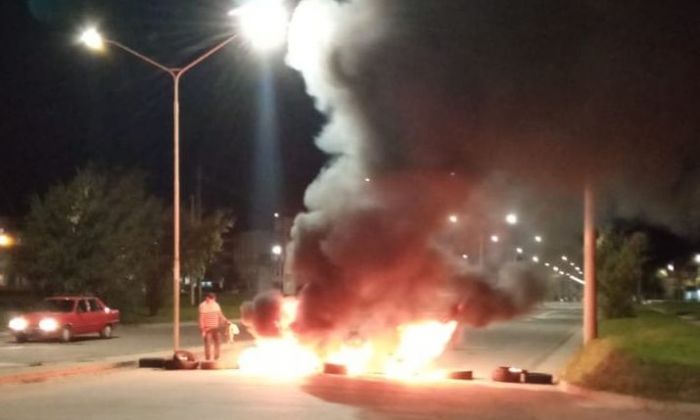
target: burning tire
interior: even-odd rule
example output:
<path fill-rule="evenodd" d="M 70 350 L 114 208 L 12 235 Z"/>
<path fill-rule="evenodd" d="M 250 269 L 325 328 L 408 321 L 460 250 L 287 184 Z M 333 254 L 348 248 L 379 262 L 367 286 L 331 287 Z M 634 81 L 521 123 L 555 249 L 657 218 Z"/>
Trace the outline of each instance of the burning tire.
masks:
<path fill-rule="evenodd" d="M 163 358 L 143 358 L 139 359 L 138 364 L 139 368 L 164 368 L 164 367 L 166 360 Z"/>
<path fill-rule="evenodd" d="M 522 381 L 522 377 L 527 374 L 527 371 L 522 369 L 505 366 L 502 366 L 495 369 L 492 373 L 491 377 L 493 381 L 499 382 L 518 383 Z"/>
<path fill-rule="evenodd" d="M 323 373 L 325 374 L 336 375 L 347 375 L 347 370 L 346 366 L 338 364 L 330 363 L 325 363 L 323 369 Z"/>
<path fill-rule="evenodd" d="M 549 385 L 553 384 L 553 377 L 551 374 L 531 372 L 526 372 L 524 375 L 524 382 L 532 384 L 545 384 Z"/>
<path fill-rule="evenodd" d="M 455 371 L 450 373 L 449 377 L 450 379 L 459 380 L 472 380 L 473 378 L 473 372 L 470 370 L 467 370 L 463 371 Z"/>

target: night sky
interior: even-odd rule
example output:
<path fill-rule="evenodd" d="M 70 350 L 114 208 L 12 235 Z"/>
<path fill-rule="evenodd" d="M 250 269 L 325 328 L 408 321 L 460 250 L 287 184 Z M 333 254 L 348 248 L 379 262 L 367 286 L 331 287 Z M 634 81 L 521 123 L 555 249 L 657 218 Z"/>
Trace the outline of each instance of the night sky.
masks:
<path fill-rule="evenodd" d="M 0 130 L 0 215 L 18 216 L 26 212 L 31 194 L 44 192 L 51 184 L 67 179 L 88 162 L 101 166 L 135 167 L 147 172 L 153 191 L 170 202 L 172 186 L 172 84 L 169 76 L 114 48 L 105 54 L 92 54 L 75 41 L 87 23 L 98 24 L 105 35 L 173 67 L 184 64 L 234 31 L 226 12 L 233 7 L 231 1 L 140 1 L 14 0 L 2 2 L 0 32 L 5 43 L 0 84 L 2 94 Z M 182 196 L 185 201 L 195 190 L 197 166 L 202 168 L 202 188 L 205 207 L 221 206 L 233 209 L 244 224 L 253 212 L 273 212 L 278 210 L 289 212 L 299 209 L 304 188 L 316 174 L 326 158 L 313 146 L 313 138 L 323 121 L 304 92 L 304 86 L 298 74 L 284 66 L 282 52 L 262 58 L 242 42 L 235 42 L 183 77 L 181 86 Z M 276 128 L 272 141 L 279 144 L 276 162 L 268 162 L 261 172 L 254 169 L 259 120 L 258 110 L 265 86 L 276 95 L 277 102 L 269 104 Z M 278 203 L 264 203 L 267 209 L 253 208 L 253 178 L 273 183 L 280 182 Z"/>
<path fill-rule="evenodd" d="M 538 154 L 538 150 L 517 149 L 522 144 L 538 145 L 522 133 L 550 133 L 580 145 L 589 143 L 605 151 L 602 155 L 587 154 L 587 148 L 552 150 L 552 143 L 542 142 L 551 156 L 563 156 L 561 168 L 547 167 L 553 173 L 598 161 L 603 169 L 621 166 L 640 173 L 639 183 L 661 181 L 648 192 L 623 197 L 643 204 L 635 207 L 655 208 L 651 196 L 672 197 L 674 212 L 667 209 L 640 215 L 662 223 L 677 219 L 675 209 L 692 207 L 700 200 L 697 138 L 700 103 L 700 26 L 697 2 L 681 0 L 646 5 L 636 1 L 533 1 L 406 0 L 404 15 L 395 17 L 425 25 L 397 29 L 413 30 L 416 46 L 426 61 L 405 62 L 405 68 L 420 87 L 401 92 L 410 101 L 448 100 L 435 107 L 463 114 L 478 151 L 464 169 L 478 171 L 489 160 L 511 163 L 514 173 L 525 159 L 513 159 L 508 154 Z M 103 0 L 3 0 L 0 26 L 3 42 L 0 113 L 0 215 L 20 216 L 26 211 L 29 197 L 68 177 L 88 162 L 108 166 L 136 167 L 148 172 L 154 192 L 169 201 L 171 177 L 171 94 L 169 77 L 115 49 L 96 56 L 75 43 L 79 32 L 88 23 L 96 23 L 108 36 L 172 66 L 185 63 L 233 31 L 227 12 L 234 3 L 223 0 Z M 196 168 L 202 166 L 204 205 L 232 207 L 245 226 L 276 210 L 294 214 L 301 207 L 303 191 L 327 159 L 312 143 L 324 123 L 296 72 L 284 66 L 282 53 L 262 58 L 241 42 L 225 49 L 182 79 L 182 139 L 183 199 L 194 193 Z M 263 180 L 279 192 L 276 202 L 257 203 L 254 197 Z M 625 212 L 625 203 L 611 203 L 616 214 L 639 216 L 633 211 Z M 689 225 L 688 236 L 698 235 L 694 212 Z M 421 92 L 428 81 L 435 85 Z M 262 170 L 257 162 L 270 162 Z M 387 72 L 404 71 L 392 66 Z"/>

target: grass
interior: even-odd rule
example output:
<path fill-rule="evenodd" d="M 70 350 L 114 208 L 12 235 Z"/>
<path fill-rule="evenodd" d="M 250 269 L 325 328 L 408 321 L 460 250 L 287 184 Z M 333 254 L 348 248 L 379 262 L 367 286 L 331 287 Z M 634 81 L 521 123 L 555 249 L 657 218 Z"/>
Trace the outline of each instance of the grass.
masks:
<path fill-rule="evenodd" d="M 571 360 L 564 373 L 564 378 L 569 382 L 590 388 L 635 395 L 649 398 L 693 402 L 700 402 L 700 327 L 691 324 L 679 319 L 675 314 L 660 313 L 648 308 L 641 308 L 635 318 L 602 321 L 600 338 L 590 343 Z"/>
<path fill-rule="evenodd" d="M 700 302 L 665 301 L 664 302 L 654 303 L 649 306 L 658 311 L 671 315 L 682 316 L 692 320 L 700 320 Z"/>
<path fill-rule="evenodd" d="M 217 300 L 221 307 L 223 313 L 229 319 L 240 318 L 240 306 L 243 302 L 244 298 L 240 294 L 221 293 L 217 295 Z M 164 305 L 159 311 L 157 315 L 149 317 L 145 308 L 134 316 L 128 323 L 163 323 L 172 322 L 173 318 L 173 308 L 172 303 Z M 190 302 L 189 296 L 182 296 L 180 304 L 180 322 L 198 321 L 198 305 L 192 306 Z"/>

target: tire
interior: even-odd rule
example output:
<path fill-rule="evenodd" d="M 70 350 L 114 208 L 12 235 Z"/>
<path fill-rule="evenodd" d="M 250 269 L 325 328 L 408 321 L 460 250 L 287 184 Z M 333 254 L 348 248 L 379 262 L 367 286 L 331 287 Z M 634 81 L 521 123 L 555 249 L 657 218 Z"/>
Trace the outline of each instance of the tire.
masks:
<path fill-rule="evenodd" d="M 61 329 L 59 338 L 61 342 L 66 343 L 72 341 L 73 336 L 72 331 L 69 326 L 65 326 Z"/>
<path fill-rule="evenodd" d="M 533 373 L 528 372 L 524 374 L 524 382 L 531 384 L 545 384 L 549 385 L 553 384 L 553 377 L 551 374 L 531 372 Z"/>
<path fill-rule="evenodd" d="M 174 352 L 173 359 L 175 360 L 179 360 L 194 361 L 197 359 L 196 358 L 193 353 L 188 351 L 182 350 L 178 350 Z"/>
<path fill-rule="evenodd" d="M 527 371 L 518 369 L 514 369 L 506 366 L 502 366 L 495 369 L 492 373 L 491 378 L 493 381 L 500 382 L 517 383 L 521 382 L 521 377 L 527 374 Z"/>
<path fill-rule="evenodd" d="M 452 372 L 449 374 L 449 378 L 455 380 L 472 380 L 473 378 L 473 372 L 469 370 L 464 370 L 466 371 L 456 371 Z"/>
<path fill-rule="evenodd" d="M 335 375 L 347 375 L 347 369 L 345 365 L 339 364 L 329 363 L 325 363 L 323 367 L 323 372 L 324 374 Z"/>
<path fill-rule="evenodd" d="M 138 364 L 139 368 L 158 368 L 162 369 L 165 365 L 166 359 L 162 358 L 143 358 L 139 359 Z"/>
<path fill-rule="evenodd" d="M 200 368 L 203 370 L 214 370 L 221 369 L 221 367 L 218 361 L 212 360 L 206 360 L 201 362 L 200 363 Z"/>
<path fill-rule="evenodd" d="M 193 361 L 177 359 L 174 359 L 175 364 L 175 368 L 179 370 L 194 370 L 198 368 L 199 366 L 199 362 L 197 361 Z"/>
<path fill-rule="evenodd" d="M 164 363 L 163 368 L 166 370 L 175 370 L 177 369 L 176 362 L 174 359 L 168 359 L 164 361 Z"/>
<path fill-rule="evenodd" d="M 107 324 L 101 329 L 99 334 L 101 338 L 106 339 L 112 338 L 113 327 L 109 324 Z"/>
<path fill-rule="evenodd" d="M 15 336 L 15 339 L 17 343 L 24 343 L 28 341 L 28 337 L 26 335 L 20 334 Z"/>

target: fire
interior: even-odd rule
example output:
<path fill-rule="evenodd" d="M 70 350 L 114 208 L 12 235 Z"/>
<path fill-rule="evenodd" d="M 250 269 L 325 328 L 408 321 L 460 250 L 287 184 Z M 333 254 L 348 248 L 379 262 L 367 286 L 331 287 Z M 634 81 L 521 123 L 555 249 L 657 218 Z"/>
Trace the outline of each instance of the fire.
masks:
<path fill-rule="evenodd" d="M 245 349 L 238 358 L 239 368 L 242 372 L 260 376 L 284 378 L 296 378 L 306 376 L 317 372 L 322 364 L 316 353 L 302 345 L 293 337 L 270 339 L 261 339 L 256 342 L 255 346 Z"/>
<path fill-rule="evenodd" d="M 441 371 L 430 370 L 432 362 L 442 354 L 457 326 L 457 321 L 442 322 L 436 321 L 426 321 L 418 323 L 399 326 L 399 344 L 393 355 L 388 360 L 384 369 L 387 376 L 402 379 L 408 379 L 412 377 L 418 377 L 430 379 L 442 378 L 446 375 Z"/>
<path fill-rule="evenodd" d="M 375 354 L 374 347 L 369 341 L 362 344 L 343 344 L 338 351 L 334 352 L 327 358 L 327 362 L 344 365 L 347 370 L 347 374 L 353 376 L 368 373 L 371 361 Z"/>
<path fill-rule="evenodd" d="M 363 340 L 357 337 L 337 345 L 333 350 L 324 352 L 301 343 L 291 330 L 291 325 L 296 320 L 298 302 L 295 298 L 286 298 L 282 304 L 278 324 L 282 333 L 278 338 L 259 338 L 253 347 L 247 348 L 241 354 L 238 361 L 241 372 L 268 377 L 287 378 L 297 378 L 320 372 L 323 363 L 341 364 L 347 369 L 347 374 L 353 376 L 372 373 L 382 373 L 393 378 L 403 380 L 433 380 L 445 378 L 447 373 L 433 368 L 432 363 L 442 354 L 457 326 L 457 321 L 442 322 L 431 320 L 401 325 L 396 329 L 396 339 L 388 348 L 370 340 Z"/>

